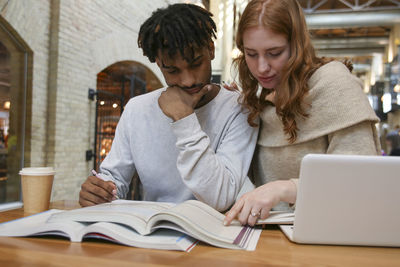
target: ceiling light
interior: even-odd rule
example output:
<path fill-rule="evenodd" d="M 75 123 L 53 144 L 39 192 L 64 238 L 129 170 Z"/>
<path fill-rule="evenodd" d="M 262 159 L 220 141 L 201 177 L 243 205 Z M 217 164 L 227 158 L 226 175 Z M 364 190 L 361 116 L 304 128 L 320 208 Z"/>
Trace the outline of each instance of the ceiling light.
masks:
<path fill-rule="evenodd" d="M 394 92 L 399 93 L 400 93 L 400 84 L 396 84 L 394 87 Z"/>
<path fill-rule="evenodd" d="M 4 101 L 4 107 L 3 105 L 4 109 L 9 110 L 10 108 L 10 101 L 6 101 L 5 103 Z"/>

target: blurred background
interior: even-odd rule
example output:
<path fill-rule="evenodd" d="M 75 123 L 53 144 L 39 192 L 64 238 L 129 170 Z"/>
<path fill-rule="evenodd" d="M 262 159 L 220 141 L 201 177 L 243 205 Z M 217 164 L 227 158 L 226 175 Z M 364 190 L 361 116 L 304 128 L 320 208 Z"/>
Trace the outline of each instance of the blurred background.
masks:
<path fill-rule="evenodd" d="M 232 59 L 239 54 L 234 42 L 236 27 L 248 0 L 203 0 L 191 1 L 155 0 L 149 1 L 132 0 L 0 0 L 0 210 L 22 204 L 18 171 L 23 167 L 34 166 L 53 166 L 57 172 L 53 187 L 52 200 L 70 199 L 77 200 L 81 184 L 93 169 L 97 168 L 110 149 L 118 121 L 124 106 L 130 98 L 156 89 L 165 85 L 161 74 L 156 65 L 148 62 L 137 47 L 137 36 L 140 25 L 156 9 L 173 3 L 184 2 L 197 4 L 211 11 L 218 28 L 216 44 L 216 57 L 213 61 L 213 81 L 217 83 L 223 81 L 229 82 L 235 80 L 236 74 L 231 65 Z M 381 139 L 383 154 L 387 154 L 386 135 L 400 130 L 400 0 L 300 0 L 314 44 L 319 56 L 333 57 L 339 59 L 350 59 L 354 65 L 353 73 L 363 81 L 364 91 L 381 122 L 376 125 Z"/>

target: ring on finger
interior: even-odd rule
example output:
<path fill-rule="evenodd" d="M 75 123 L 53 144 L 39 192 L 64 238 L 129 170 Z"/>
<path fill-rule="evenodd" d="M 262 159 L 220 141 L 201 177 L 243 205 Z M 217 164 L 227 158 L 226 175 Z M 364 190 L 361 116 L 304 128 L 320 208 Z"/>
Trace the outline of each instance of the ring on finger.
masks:
<path fill-rule="evenodd" d="M 259 217 L 261 215 L 260 212 L 251 212 L 251 216 L 254 217 Z"/>

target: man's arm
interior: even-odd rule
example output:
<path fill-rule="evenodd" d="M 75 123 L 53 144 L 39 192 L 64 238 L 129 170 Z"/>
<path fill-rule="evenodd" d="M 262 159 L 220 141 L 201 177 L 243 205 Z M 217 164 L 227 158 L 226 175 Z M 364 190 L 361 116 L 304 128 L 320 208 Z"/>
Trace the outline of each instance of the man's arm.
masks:
<path fill-rule="evenodd" d="M 216 120 L 209 123 L 225 123 L 220 129 L 224 129 L 216 151 L 211 148 L 209 137 L 202 129 L 193 108 L 208 93 L 215 96 L 219 90 L 215 85 L 207 85 L 199 92 L 191 95 L 178 88 L 170 87 L 159 97 L 159 105 L 164 114 L 172 119 L 171 127 L 177 139 L 176 145 L 179 151 L 177 162 L 177 167 L 184 182 L 198 200 L 202 201 L 221 211 L 228 209 L 234 202 L 246 179 L 255 146 L 259 128 L 250 127 L 247 121 L 247 116 L 241 112 L 241 108 L 237 105 L 235 109 L 229 110 L 229 114 L 223 114 L 223 121 Z M 222 102 L 215 105 L 226 105 Z M 211 114 L 217 116 L 222 114 Z"/>
<path fill-rule="evenodd" d="M 115 135 L 110 152 L 103 161 L 100 166 L 100 172 L 94 176 L 89 176 L 81 186 L 81 190 L 79 196 L 79 202 L 81 206 L 89 206 L 109 202 L 117 198 L 116 196 L 122 198 L 128 191 L 130 181 L 135 170 L 129 144 L 129 134 L 126 126 L 126 122 L 129 118 L 129 111 L 123 113 L 118 124 Z"/>
<path fill-rule="evenodd" d="M 218 210 L 223 211 L 229 208 L 234 202 L 247 176 L 255 146 L 258 133 L 258 129 L 248 125 L 246 115 L 238 111 L 225 127 L 224 133 L 220 140 L 215 152 L 210 146 L 210 140 L 206 133 L 202 130 L 196 115 L 194 113 L 178 121 L 172 123 L 172 128 L 177 138 L 176 146 L 179 150 L 177 162 L 177 167 L 185 184 L 189 187 L 197 199 L 206 203 Z M 220 123 L 217 120 L 212 123 Z"/>
<path fill-rule="evenodd" d="M 124 198 L 129 190 L 129 185 L 136 170 L 132 154 L 129 136 L 130 136 L 128 124 L 131 119 L 131 111 L 128 103 L 125 108 L 124 112 L 122 114 L 118 123 L 110 152 L 103 161 L 100 166 L 99 176 L 106 181 L 111 181 L 117 186 L 117 196 L 120 198 Z"/>

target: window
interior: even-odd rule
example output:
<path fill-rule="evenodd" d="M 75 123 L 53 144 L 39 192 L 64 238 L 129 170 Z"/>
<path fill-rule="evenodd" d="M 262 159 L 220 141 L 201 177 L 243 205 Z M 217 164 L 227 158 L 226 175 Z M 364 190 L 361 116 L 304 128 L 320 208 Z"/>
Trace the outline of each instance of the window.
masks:
<path fill-rule="evenodd" d="M 19 170 L 25 165 L 29 166 L 30 162 L 30 126 L 30 119 L 26 120 L 26 114 L 30 109 L 27 104 L 27 89 L 29 80 L 28 77 L 28 66 L 31 66 L 31 52 L 28 56 L 28 48 L 15 32 L 11 27 L 4 19 L 0 17 L 0 121 L 0 210 L 21 206 L 21 192 Z"/>

